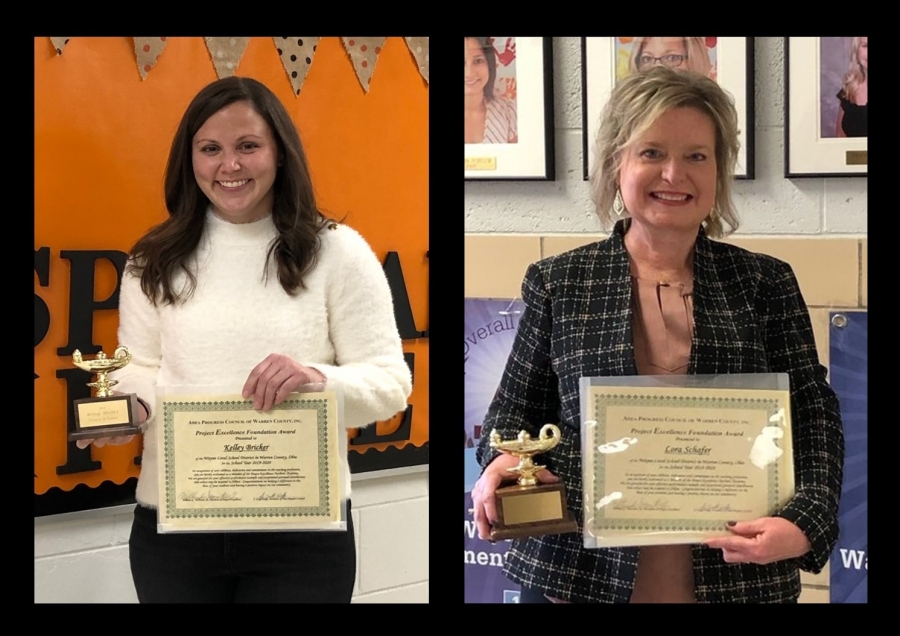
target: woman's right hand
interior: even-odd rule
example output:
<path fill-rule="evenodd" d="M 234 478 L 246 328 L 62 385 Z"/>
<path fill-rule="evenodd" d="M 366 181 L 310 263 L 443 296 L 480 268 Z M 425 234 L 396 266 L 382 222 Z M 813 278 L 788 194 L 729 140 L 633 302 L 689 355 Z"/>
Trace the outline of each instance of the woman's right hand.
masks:
<path fill-rule="evenodd" d="M 75 445 L 80 449 L 84 449 L 92 444 L 98 448 L 102 447 L 107 444 L 112 445 L 123 445 L 129 443 L 134 439 L 135 435 L 131 435 L 117 436 L 109 438 L 92 438 L 77 440 Z M 142 401 L 138 401 L 137 412 L 137 424 L 143 425 L 149 417 L 149 413 L 141 402 Z M 114 391 L 112 395 L 117 395 L 121 394 Z"/>
<path fill-rule="evenodd" d="M 518 458 L 507 454 L 500 454 L 487 467 L 477 481 L 472 491 L 473 513 L 480 539 L 491 540 L 491 525 L 497 522 L 498 518 L 496 507 L 495 492 L 502 482 L 516 479 L 515 474 L 509 473 L 508 469 L 517 466 L 519 462 Z M 539 483 L 556 483 L 561 480 L 546 469 L 542 469 L 537 475 Z"/>
<path fill-rule="evenodd" d="M 119 436 L 108 438 L 93 438 L 77 440 L 76 444 L 78 448 L 82 449 L 86 448 L 92 444 L 98 448 L 102 447 L 107 444 L 112 445 L 123 445 L 129 443 L 134 439 L 135 435 L 128 435 L 124 436 Z"/>

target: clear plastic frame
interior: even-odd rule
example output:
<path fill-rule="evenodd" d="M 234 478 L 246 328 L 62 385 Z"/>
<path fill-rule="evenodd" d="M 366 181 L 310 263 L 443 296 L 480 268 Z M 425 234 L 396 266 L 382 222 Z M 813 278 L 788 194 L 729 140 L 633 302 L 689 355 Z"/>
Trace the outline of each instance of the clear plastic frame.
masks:
<path fill-rule="evenodd" d="M 728 535 L 725 523 L 770 516 L 784 506 L 794 494 L 794 479 L 788 375 L 784 374 L 738 374 L 730 375 L 684 375 L 581 378 L 581 391 L 584 505 L 584 546 L 590 548 L 699 543 L 709 538 Z"/>

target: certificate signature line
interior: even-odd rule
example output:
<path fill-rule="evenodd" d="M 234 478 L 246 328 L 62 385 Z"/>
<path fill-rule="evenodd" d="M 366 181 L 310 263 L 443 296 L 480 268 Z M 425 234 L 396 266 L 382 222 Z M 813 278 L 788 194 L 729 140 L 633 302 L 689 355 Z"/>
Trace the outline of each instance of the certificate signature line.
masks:
<path fill-rule="evenodd" d="M 206 491 L 190 491 L 182 492 L 178 498 L 182 501 L 241 501 L 242 497 L 236 492 L 226 492 L 216 493 L 211 490 Z"/>

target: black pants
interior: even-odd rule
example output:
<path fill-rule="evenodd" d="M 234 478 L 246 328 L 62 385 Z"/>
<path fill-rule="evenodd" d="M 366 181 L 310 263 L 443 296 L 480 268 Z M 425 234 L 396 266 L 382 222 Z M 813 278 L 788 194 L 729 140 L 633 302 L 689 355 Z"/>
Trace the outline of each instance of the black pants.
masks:
<path fill-rule="evenodd" d="M 196 533 L 157 534 L 157 511 L 137 505 L 129 543 L 132 574 L 139 601 L 148 603 L 350 603 L 356 574 L 356 554 L 350 506 L 347 502 L 347 531 L 297 532 Z"/>

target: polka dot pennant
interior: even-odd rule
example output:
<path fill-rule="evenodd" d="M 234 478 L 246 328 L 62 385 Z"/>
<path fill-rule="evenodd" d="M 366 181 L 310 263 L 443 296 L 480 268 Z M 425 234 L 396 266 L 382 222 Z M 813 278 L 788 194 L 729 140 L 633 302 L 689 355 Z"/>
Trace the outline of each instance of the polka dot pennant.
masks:
<path fill-rule="evenodd" d="M 418 66 L 420 73 L 427 83 L 429 82 L 429 37 L 407 37 L 405 39 L 410 51 L 414 57 Z"/>
<path fill-rule="evenodd" d="M 295 97 L 299 92 L 310 67 L 317 48 L 319 37 L 274 37 L 274 42 L 283 65 L 292 85 Z"/>
<path fill-rule="evenodd" d="M 382 37 L 344 37 L 342 40 L 352 62 L 358 78 L 364 90 L 368 92 L 371 79 L 377 59 L 386 38 Z"/>
<path fill-rule="evenodd" d="M 167 43 L 168 37 L 133 37 L 138 68 L 141 75 L 142 79 L 146 80 L 148 74 L 151 69 L 156 63 L 160 55 Z"/>
<path fill-rule="evenodd" d="M 62 55 L 63 50 L 71 38 L 68 37 L 49 37 L 57 54 L 58 55 Z"/>
<path fill-rule="evenodd" d="M 241 58 L 249 42 L 249 37 L 232 38 L 230 37 L 205 37 L 206 43 L 216 69 L 217 75 L 219 79 L 233 75 L 237 68 Z"/>

